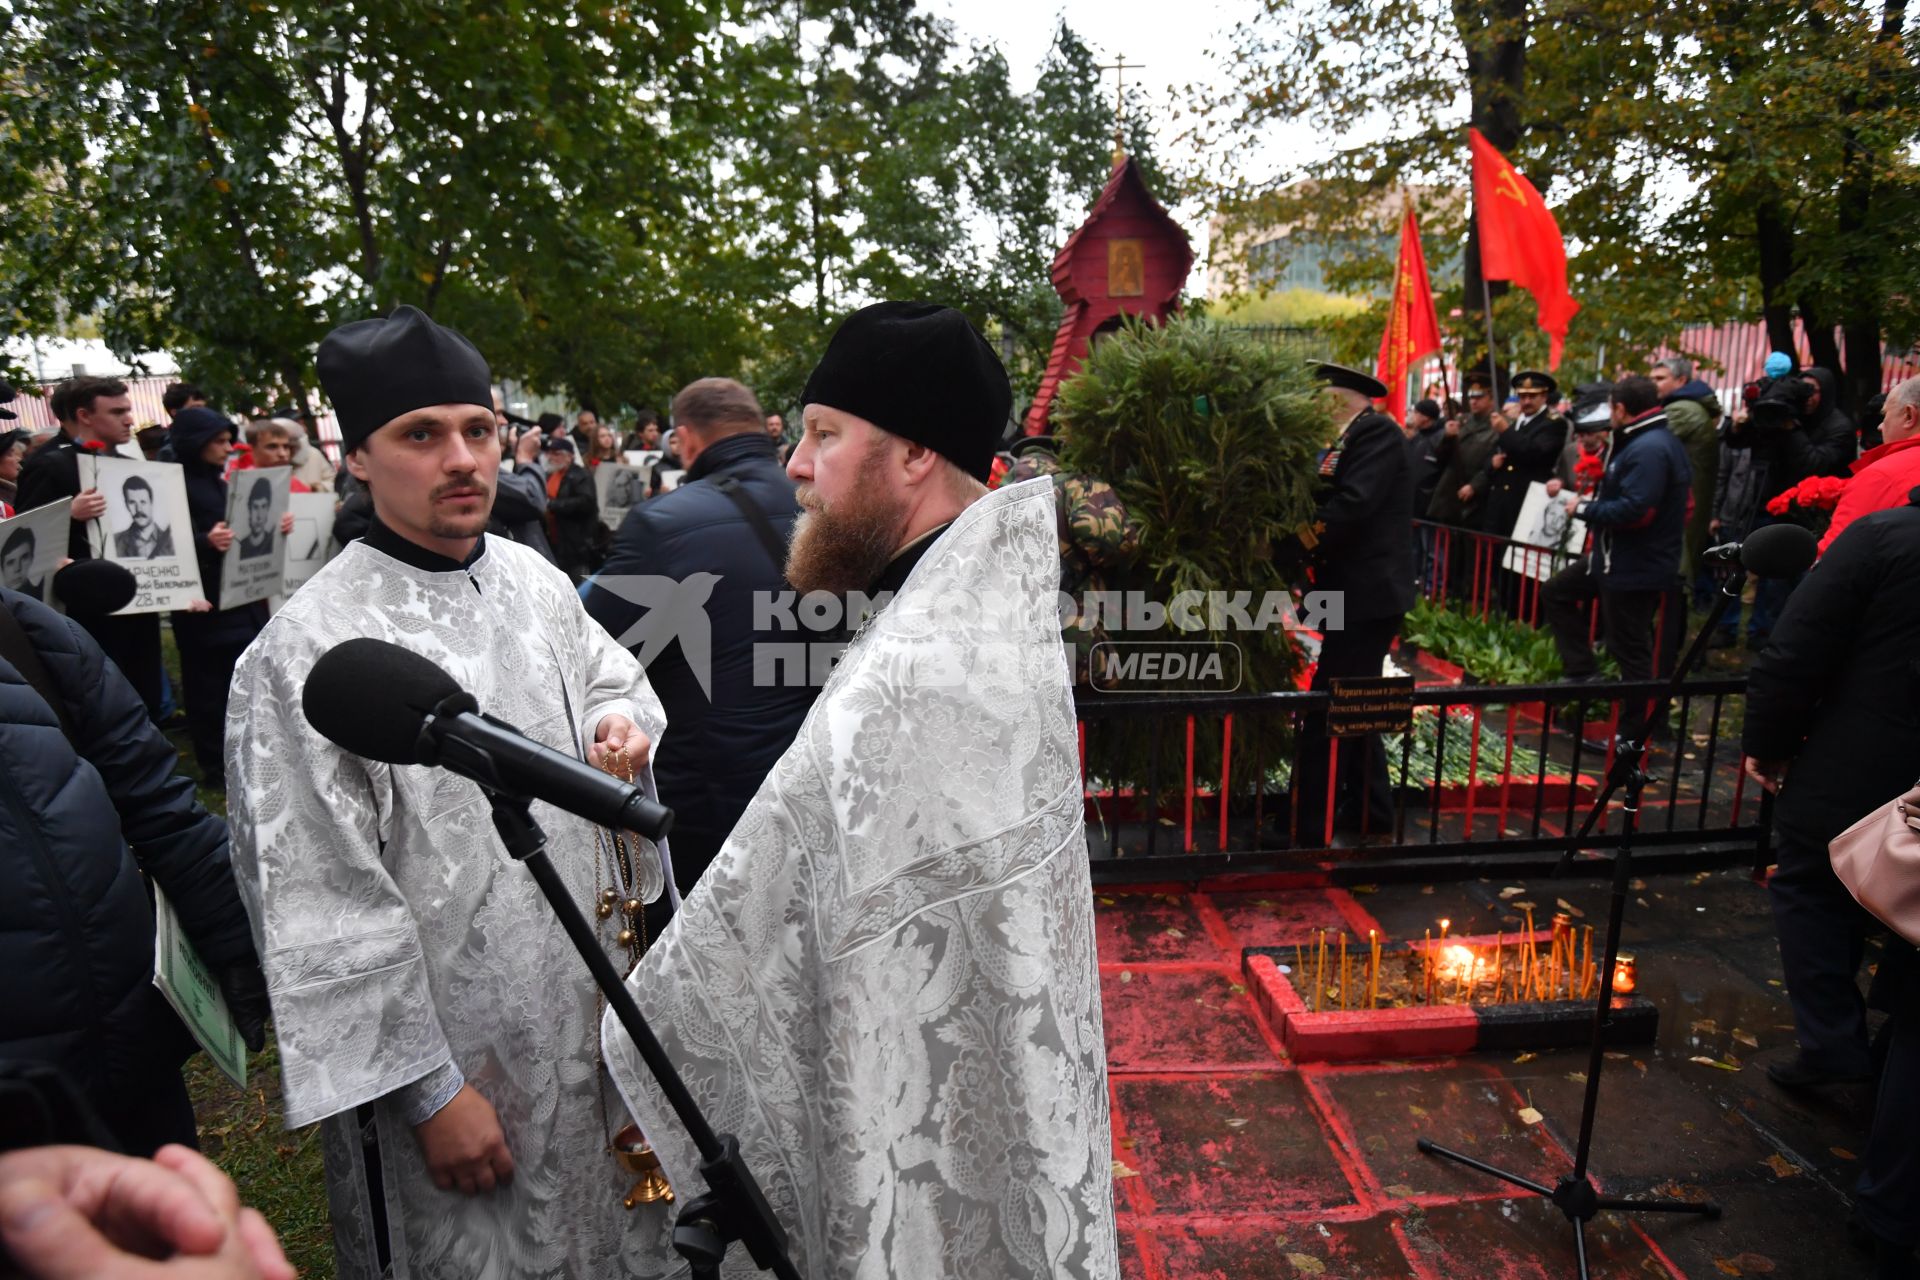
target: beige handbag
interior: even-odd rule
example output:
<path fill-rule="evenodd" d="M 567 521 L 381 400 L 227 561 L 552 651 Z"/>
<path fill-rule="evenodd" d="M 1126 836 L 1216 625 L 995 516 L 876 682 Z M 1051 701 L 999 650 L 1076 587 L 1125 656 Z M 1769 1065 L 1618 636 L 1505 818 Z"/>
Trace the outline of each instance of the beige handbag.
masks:
<path fill-rule="evenodd" d="M 1834 872 L 1862 907 L 1908 942 L 1920 946 L 1920 783 L 1902 796 L 1870 812 L 1829 843 Z"/>

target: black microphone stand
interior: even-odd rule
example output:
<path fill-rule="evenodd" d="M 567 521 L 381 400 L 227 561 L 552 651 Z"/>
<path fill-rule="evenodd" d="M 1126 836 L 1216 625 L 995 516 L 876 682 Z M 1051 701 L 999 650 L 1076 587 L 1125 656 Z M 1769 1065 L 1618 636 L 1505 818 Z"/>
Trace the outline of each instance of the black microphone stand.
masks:
<path fill-rule="evenodd" d="M 682 1205 L 673 1230 L 673 1248 L 689 1262 L 694 1280 L 718 1280 L 722 1261 L 734 1240 L 743 1242 L 756 1266 L 784 1280 L 800 1280 L 787 1251 L 786 1235 L 744 1159 L 734 1135 L 715 1133 L 651 1030 L 589 924 L 545 852 L 546 836 L 531 816 L 529 799 L 486 787 L 495 826 L 511 855 L 529 869 L 612 1009 L 701 1154 L 700 1172 L 709 1189 Z"/>
<path fill-rule="evenodd" d="M 1716 1220 L 1722 1214 L 1718 1204 L 1667 1199 L 1626 1199 L 1600 1196 L 1588 1173 L 1612 1006 L 1614 977 L 1631 875 L 1632 840 L 1648 775 L 1642 766 L 1653 727 L 1664 722 L 1679 688 L 1705 651 L 1706 643 L 1731 603 L 1738 599 L 1745 575 L 1736 573 L 1723 582 L 1704 626 L 1698 631 L 1634 736 L 1617 741 L 1605 784 L 1565 851 L 1554 874 L 1563 875 L 1617 793 L 1623 789 L 1622 826 L 1615 855 L 1607 932 L 1590 1037 L 1589 1057 L 1574 1168 L 1552 1188 L 1421 1137 L 1417 1150 L 1473 1169 L 1547 1198 L 1572 1224 L 1580 1280 L 1589 1280 L 1585 1226 L 1600 1210 L 1693 1214 Z"/>

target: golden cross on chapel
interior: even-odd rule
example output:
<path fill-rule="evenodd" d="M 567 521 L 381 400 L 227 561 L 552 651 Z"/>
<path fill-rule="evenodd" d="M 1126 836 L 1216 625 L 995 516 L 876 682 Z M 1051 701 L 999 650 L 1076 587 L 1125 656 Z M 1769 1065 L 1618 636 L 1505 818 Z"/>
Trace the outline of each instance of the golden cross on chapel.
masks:
<path fill-rule="evenodd" d="M 1140 70 L 1145 65 L 1128 63 L 1123 52 L 1113 64 L 1096 64 L 1100 71 L 1113 70 L 1116 74 L 1116 85 L 1114 139 L 1115 146 L 1113 159 L 1116 164 L 1125 156 L 1124 135 L 1124 72 L 1129 69 Z"/>

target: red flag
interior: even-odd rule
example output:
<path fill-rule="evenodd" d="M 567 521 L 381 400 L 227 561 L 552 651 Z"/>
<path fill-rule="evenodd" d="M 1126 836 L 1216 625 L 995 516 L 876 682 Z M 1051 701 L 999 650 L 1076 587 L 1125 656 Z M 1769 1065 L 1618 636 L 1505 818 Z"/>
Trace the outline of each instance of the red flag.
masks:
<path fill-rule="evenodd" d="M 1440 349 L 1441 343 L 1438 321 L 1414 211 L 1409 201 L 1403 219 L 1393 295 L 1377 362 L 1376 376 L 1389 388 L 1382 409 L 1403 426 L 1406 419 L 1406 376 L 1423 357 Z"/>
<path fill-rule="evenodd" d="M 1568 293 L 1566 250 L 1558 224 L 1537 190 L 1475 129 L 1470 129 L 1473 183 L 1483 278 L 1506 281 L 1527 289 L 1535 298 L 1540 326 L 1551 336 L 1549 368 L 1558 367 L 1569 323 L 1580 306 Z"/>

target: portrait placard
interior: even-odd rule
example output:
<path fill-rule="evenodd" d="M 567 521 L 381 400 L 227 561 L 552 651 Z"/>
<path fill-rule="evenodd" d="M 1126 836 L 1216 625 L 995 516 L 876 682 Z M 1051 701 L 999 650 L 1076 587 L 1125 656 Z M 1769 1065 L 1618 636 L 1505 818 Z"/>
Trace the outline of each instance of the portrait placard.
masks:
<path fill-rule="evenodd" d="M 1565 489 L 1550 499 L 1542 482 L 1532 482 L 1510 536 L 1513 541 L 1527 545 L 1507 547 L 1502 565 L 1509 571 L 1543 581 L 1568 563 L 1570 555 L 1577 555 L 1585 546 L 1587 531 L 1584 522 L 1567 510 L 1573 492 Z"/>
<path fill-rule="evenodd" d="M 645 499 L 649 478 L 649 469 L 602 461 L 593 471 L 601 521 L 609 529 L 617 532 L 629 510 Z"/>
<path fill-rule="evenodd" d="M 294 518 L 293 530 L 286 540 L 286 555 L 282 594 L 290 596 L 328 561 L 335 512 L 334 495 L 326 493 L 290 493 L 288 507 Z"/>
<path fill-rule="evenodd" d="M 88 537 L 93 556 L 121 564 L 132 572 L 138 585 L 133 601 L 118 613 L 129 614 L 186 610 L 195 602 L 206 598 L 195 553 L 183 472 L 178 464 L 135 460 L 83 451 L 77 459 L 81 490 L 98 489 L 107 502 L 106 515 L 87 523 Z"/>
<path fill-rule="evenodd" d="M 224 610 L 281 593 L 285 569 L 286 540 L 280 533 L 281 518 L 288 509 L 291 467 L 269 467 L 235 472 L 228 479 L 226 524 L 236 534 L 222 561 L 219 605 Z"/>
<path fill-rule="evenodd" d="M 63 499 L 0 522 L 0 586 L 28 595 L 41 602 L 51 604 L 51 576 L 67 553 L 72 499 Z"/>

